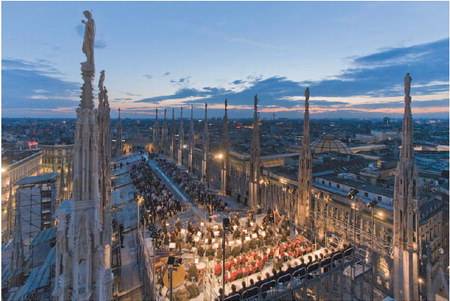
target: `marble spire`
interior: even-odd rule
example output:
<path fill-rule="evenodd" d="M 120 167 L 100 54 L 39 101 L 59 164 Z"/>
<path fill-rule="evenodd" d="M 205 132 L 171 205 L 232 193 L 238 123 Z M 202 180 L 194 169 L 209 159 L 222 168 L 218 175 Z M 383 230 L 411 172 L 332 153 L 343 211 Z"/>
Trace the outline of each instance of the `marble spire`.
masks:
<path fill-rule="evenodd" d="M 413 137 L 413 125 L 411 109 L 411 102 L 410 89 L 412 80 L 408 72 L 404 79 L 404 113 L 402 129 L 402 146 L 400 152 L 400 158 L 395 176 L 394 193 L 394 224 L 393 243 L 394 247 L 393 252 L 394 268 L 393 279 L 395 300 L 403 300 L 408 301 L 419 300 L 418 275 L 419 259 L 418 252 L 418 219 L 419 217 L 417 195 L 417 173 L 414 160 Z"/>
<path fill-rule="evenodd" d="M 25 260 L 23 239 L 22 236 L 22 227 L 20 201 L 19 193 L 16 193 L 14 227 L 12 238 L 12 247 L 13 251 L 11 257 L 10 266 L 10 270 L 12 274 L 11 282 L 9 286 L 13 287 L 22 285 L 23 276 Z"/>
<path fill-rule="evenodd" d="M 64 189 L 66 185 L 64 165 L 65 165 L 64 162 L 65 162 L 64 158 L 62 158 L 60 168 L 59 182 L 59 186 L 58 201 L 60 202 L 65 199 L 67 198 L 66 193 L 66 192 Z"/>
<path fill-rule="evenodd" d="M 259 129 L 258 106 L 258 98 L 255 94 L 254 101 L 254 111 L 253 126 L 251 146 L 250 155 L 249 169 L 250 173 L 249 188 L 249 206 L 252 211 L 256 212 L 260 206 L 260 189 L 259 185 L 260 177 L 260 170 L 261 166 L 260 157 L 260 136 Z"/>
<path fill-rule="evenodd" d="M 183 107 L 181 107 L 180 112 L 180 116 L 179 135 L 179 139 L 178 158 L 178 165 L 183 165 L 183 152 L 184 138 L 184 134 L 183 115 Z"/>
<path fill-rule="evenodd" d="M 121 110 L 119 107 L 118 112 L 118 119 L 117 132 L 116 151 L 116 157 L 118 157 L 122 156 L 123 152 L 123 148 L 122 141 L 123 140 L 122 133 L 122 129 L 121 114 Z"/>
<path fill-rule="evenodd" d="M 301 229 L 305 229 L 308 225 L 311 197 L 312 181 L 311 183 L 312 175 L 312 158 L 310 146 L 310 136 L 309 113 L 309 99 L 310 95 L 309 88 L 305 88 L 305 95 L 304 114 L 303 123 L 303 136 L 299 159 L 298 182 L 298 195 L 297 206 L 296 223 Z"/>
<path fill-rule="evenodd" d="M 228 102 L 226 98 L 225 101 L 224 111 L 223 126 L 223 135 L 222 139 L 223 147 L 223 158 L 221 172 L 221 186 L 220 191 L 222 195 L 226 195 L 229 190 L 229 149 L 230 141 L 229 143 L 228 124 Z"/>
<path fill-rule="evenodd" d="M 6 215 L 7 221 L 7 230 L 6 235 L 7 239 L 8 239 L 12 238 L 13 234 L 14 226 L 14 217 L 13 206 L 15 202 L 14 199 L 13 192 L 13 188 L 14 184 L 10 182 L 9 185 L 9 191 L 7 207 L 7 217 Z"/>
<path fill-rule="evenodd" d="M 161 132 L 161 145 L 163 153 L 167 154 L 168 133 L 167 114 L 167 110 L 168 109 L 164 108 L 163 120 L 163 124 Z"/>
<path fill-rule="evenodd" d="M 172 160 L 176 160 L 176 135 L 175 116 L 175 110 L 176 109 L 172 108 L 172 116 L 171 135 L 171 139 L 170 152 L 170 156 Z"/>
<path fill-rule="evenodd" d="M 158 109 L 156 106 L 155 111 L 155 120 L 153 124 L 152 138 L 153 146 L 155 150 L 155 152 L 159 152 L 160 146 L 160 136 L 159 138 L 160 129 L 158 117 Z"/>
<path fill-rule="evenodd" d="M 54 294 L 57 300 L 106 300 L 109 295 L 105 287 L 105 274 L 106 276 L 104 246 L 103 209 L 100 196 L 99 143 L 98 112 L 94 108 L 92 83 L 95 71 L 93 56 L 95 25 L 90 12 L 85 10 L 84 14 L 88 20 L 84 21 L 85 25 L 85 39 L 82 46 L 88 60 L 81 64 L 83 82 L 80 105 L 77 109 L 77 116 L 73 157 L 73 202 L 68 226 L 62 219 L 58 224 L 57 235 L 57 244 L 56 281 Z"/>
<path fill-rule="evenodd" d="M 193 161 L 194 143 L 194 134 L 195 136 L 194 129 L 193 110 L 193 106 L 191 103 L 191 111 L 190 122 L 189 141 L 189 145 L 188 164 L 188 168 L 189 172 L 193 173 Z"/>
<path fill-rule="evenodd" d="M 99 182 L 101 210 L 99 212 L 100 221 L 102 226 L 102 244 L 104 247 L 104 266 L 105 270 L 104 285 L 104 291 L 107 300 L 111 299 L 113 277 L 111 268 L 112 248 L 112 221 L 111 186 L 111 171 L 110 167 L 111 161 L 111 144 L 110 121 L 110 109 L 107 90 L 103 83 L 105 76 L 105 72 L 102 70 L 99 82 L 99 93 L 98 97 L 99 101 L 97 110 L 98 114 L 99 134 L 99 170 L 100 180 Z"/>
<path fill-rule="evenodd" d="M 208 120 L 207 113 L 207 103 L 205 103 L 204 116 L 204 121 L 203 142 L 203 148 L 202 169 L 202 174 L 201 172 L 202 178 L 202 182 L 206 185 L 204 186 L 209 187 L 208 170 L 208 163 L 209 143 Z"/>

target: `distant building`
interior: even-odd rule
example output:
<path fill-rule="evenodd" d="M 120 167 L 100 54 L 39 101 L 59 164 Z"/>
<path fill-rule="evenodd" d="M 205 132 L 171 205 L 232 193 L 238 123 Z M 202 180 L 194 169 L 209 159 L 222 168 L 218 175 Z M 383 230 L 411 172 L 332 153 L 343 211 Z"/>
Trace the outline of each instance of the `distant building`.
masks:
<path fill-rule="evenodd" d="M 2 234 L 3 240 L 10 238 L 11 234 L 11 227 L 13 219 L 12 204 L 10 200 L 12 201 L 15 193 L 14 186 L 17 181 L 25 177 L 38 175 L 41 171 L 42 151 L 38 150 L 26 151 L 9 150 L 2 153 L 2 195 Z"/>
<path fill-rule="evenodd" d="M 345 154 L 351 154 L 351 150 L 347 147 L 347 145 L 338 139 L 333 135 L 329 134 L 326 134 L 321 137 L 313 142 L 311 145 L 312 150 L 314 154 L 333 152 Z"/>
<path fill-rule="evenodd" d="M 57 173 L 47 173 L 39 176 L 26 177 L 16 182 L 16 214 L 18 214 L 18 210 L 20 210 L 20 222 L 25 256 L 29 255 L 31 243 L 34 237 L 42 230 L 52 227 L 54 223 L 54 216 L 56 199 L 57 185 Z"/>
<path fill-rule="evenodd" d="M 24 177 L 36 175 L 40 173 L 40 167 L 42 159 L 42 152 L 39 150 L 17 151 L 10 150 L 12 151 L 6 151 L 2 153 L 2 197 L 5 193 L 9 193 L 9 186 L 11 183 L 13 186 L 16 181 Z"/>
<path fill-rule="evenodd" d="M 40 145 L 40 150 L 41 148 L 43 156 L 42 159 L 42 172 L 56 172 L 60 173 L 62 165 L 66 169 L 65 172 L 70 172 L 69 168 L 73 159 L 73 144 L 68 145 Z"/>
<path fill-rule="evenodd" d="M 73 152 L 73 144 L 66 145 L 62 144 L 62 145 L 40 145 L 43 154 L 42 159 L 42 172 L 48 173 L 49 172 L 54 172 L 58 173 L 58 181 L 60 190 L 58 192 L 57 197 L 58 201 L 70 198 L 72 191 L 72 174 Z"/>

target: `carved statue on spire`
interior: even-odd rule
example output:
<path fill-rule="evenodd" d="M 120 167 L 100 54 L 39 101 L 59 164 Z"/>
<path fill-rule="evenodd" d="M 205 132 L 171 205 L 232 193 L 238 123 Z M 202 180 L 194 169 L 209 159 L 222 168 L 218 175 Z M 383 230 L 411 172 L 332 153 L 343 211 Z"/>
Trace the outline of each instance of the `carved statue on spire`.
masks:
<path fill-rule="evenodd" d="M 310 97 L 310 92 L 308 86 L 305 90 L 304 97 L 305 95 L 305 100 L 308 101 Z"/>
<path fill-rule="evenodd" d="M 82 20 L 82 23 L 85 24 L 85 28 L 83 44 L 82 49 L 83 52 L 86 56 L 87 60 L 84 64 L 90 67 L 94 68 L 94 50 L 95 28 L 95 23 L 92 17 L 91 11 L 85 10 L 83 13 L 87 20 Z"/>
<path fill-rule="evenodd" d="M 104 84 L 105 76 L 105 72 L 103 69 L 100 73 L 100 76 L 98 86 L 100 93 L 104 91 L 105 89 Z"/>
<path fill-rule="evenodd" d="M 408 72 L 405 76 L 404 81 L 404 91 L 405 97 L 410 98 L 410 94 L 411 84 L 412 79 L 409 73 Z"/>

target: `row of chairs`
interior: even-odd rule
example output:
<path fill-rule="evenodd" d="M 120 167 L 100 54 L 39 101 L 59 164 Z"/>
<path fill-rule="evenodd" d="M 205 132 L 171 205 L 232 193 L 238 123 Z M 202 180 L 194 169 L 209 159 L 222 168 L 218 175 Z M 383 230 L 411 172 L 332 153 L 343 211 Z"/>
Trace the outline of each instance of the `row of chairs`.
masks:
<path fill-rule="evenodd" d="M 354 247 L 350 247 L 342 251 L 338 252 L 331 256 L 324 258 L 320 261 L 311 263 L 304 267 L 297 268 L 292 272 L 286 271 L 281 273 L 281 275 L 277 275 L 265 280 L 260 284 L 247 289 L 241 293 L 237 293 L 227 296 L 223 301 L 239 301 L 244 300 L 248 301 L 261 299 L 260 298 L 265 299 L 270 291 L 276 289 L 284 289 L 292 280 L 296 280 L 299 283 L 306 279 L 311 279 L 321 274 L 326 273 L 335 267 L 348 260 L 352 255 L 354 251 Z"/>

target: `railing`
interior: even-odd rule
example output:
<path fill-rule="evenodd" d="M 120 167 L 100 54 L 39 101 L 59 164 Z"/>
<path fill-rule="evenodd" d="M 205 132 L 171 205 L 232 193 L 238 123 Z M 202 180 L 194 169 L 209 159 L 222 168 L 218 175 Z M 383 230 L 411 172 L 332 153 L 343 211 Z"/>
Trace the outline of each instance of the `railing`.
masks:
<path fill-rule="evenodd" d="M 137 243 L 138 249 L 137 256 L 137 260 L 139 268 L 139 273 L 143 286 L 143 292 L 145 300 L 159 300 L 158 296 L 155 292 L 155 275 L 153 267 L 154 265 L 154 251 L 153 246 L 149 249 L 146 244 L 144 236 L 142 232 L 143 230 L 138 230 L 137 233 Z"/>
<path fill-rule="evenodd" d="M 349 241 L 353 241 L 354 240 L 353 236 L 355 236 L 354 244 L 364 246 L 370 249 L 373 249 L 381 255 L 390 257 L 392 252 L 392 247 L 374 234 L 366 231 L 362 230 L 358 223 L 356 226 L 352 223 L 346 222 L 332 216 L 325 217 L 320 214 L 316 214 L 316 223 L 319 222 L 321 223 L 317 226 L 318 231 L 321 228 L 325 228 L 325 223 L 327 223 L 325 231 L 338 233 L 342 236 L 347 235 Z M 335 231 L 330 231 L 329 228 L 333 227 Z"/>

